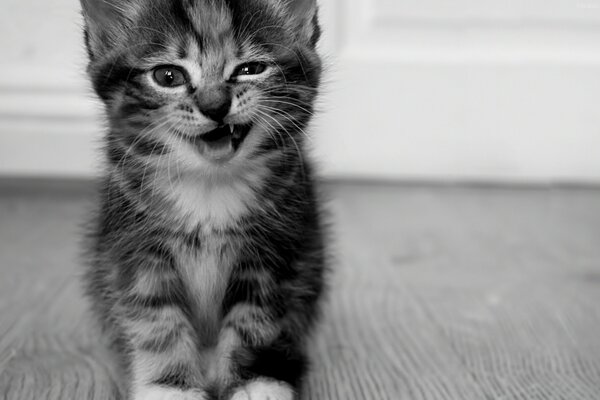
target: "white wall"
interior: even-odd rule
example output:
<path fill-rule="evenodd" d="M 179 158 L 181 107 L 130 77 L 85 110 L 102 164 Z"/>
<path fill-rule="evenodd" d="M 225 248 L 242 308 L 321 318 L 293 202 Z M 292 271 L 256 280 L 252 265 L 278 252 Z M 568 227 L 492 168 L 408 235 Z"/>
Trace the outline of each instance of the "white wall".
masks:
<path fill-rule="evenodd" d="M 600 182 L 600 0 L 352 0 L 328 0 L 321 9 L 327 32 L 323 45 L 330 66 L 321 116 L 314 124 L 315 146 L 327 176 L 451 180 L 504 181 L 555 181 Z M 83 57 L 76 0 L 3 0 L 0 16 L 0 150 L 0 174 L 61 175 L 89 176 L 94 171 L 94 153 L 100 125 L 97 111 L 83 76 Z"/>
<path fill-rule="evenodd" d="M 2 0 L 0 10 L 0 175 L 89 176 L 94 172 L 94 138 L 98 138 L 97 107 L 86 84 L 84 73 L 85 64 L 80 22 L 77 0 Z"/>

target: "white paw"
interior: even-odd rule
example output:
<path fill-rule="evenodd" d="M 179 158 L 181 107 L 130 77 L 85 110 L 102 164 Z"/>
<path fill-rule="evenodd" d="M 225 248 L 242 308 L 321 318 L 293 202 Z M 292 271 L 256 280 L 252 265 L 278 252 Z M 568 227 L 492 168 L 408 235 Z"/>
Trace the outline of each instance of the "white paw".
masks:
<path fill-rule="evenodd" d="M 286 383 L 269 380 L 256 380 L 250 382 L 243 387 L 236 390 L 230 400 L 294 400 L 294 390 Z"/>
<path fill-rule="evenodd" d="M 142 388 L 133 395 L 133 400 L 206 400 L 206 395 L 201 391 L 195 390 L 185 391 L 169 388 L 165 388 L 158 386 L 150 386 Z"/>

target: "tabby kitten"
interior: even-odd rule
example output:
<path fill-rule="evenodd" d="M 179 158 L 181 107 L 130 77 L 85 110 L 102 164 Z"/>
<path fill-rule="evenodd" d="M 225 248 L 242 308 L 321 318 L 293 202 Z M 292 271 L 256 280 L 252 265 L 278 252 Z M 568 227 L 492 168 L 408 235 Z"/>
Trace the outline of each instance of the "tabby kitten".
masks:
<path fill-rule="evenodd" d="M 87 292 L 109 338 L 121 355 L 127 372 L 129 400 L 177 399 L 290 400 L 297 397 L 307 364 L 306 341 L 317 316 L 325 272 L 324 239 L 312 168 L 305 155 L 305 130 L 311 117 L 321 75 L 321 63 L 315 49 L 320 33 L 314 0 L 82 0 L 86 43 L 90 60 L 88 70 L 95 90 L 104 103 L 109 125 L 105 139 L 106 173 L 102 185 L 99 210 L 89 235 L 90 264 L 85 277 Z"/>

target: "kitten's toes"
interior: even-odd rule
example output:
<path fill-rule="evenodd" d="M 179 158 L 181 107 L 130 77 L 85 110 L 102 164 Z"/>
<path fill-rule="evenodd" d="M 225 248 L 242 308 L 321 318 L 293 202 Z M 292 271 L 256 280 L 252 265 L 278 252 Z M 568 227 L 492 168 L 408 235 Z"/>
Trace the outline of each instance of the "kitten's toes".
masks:
<path fill-rule="evenodd" d="M 133 396 L 132 400 L 207 400 L 208 398 L 204 392 L 197 390 L 193 390 L 183 391 L 176 389 L 160 387 L 161 386 L 150 386 L 142 389 Z"/>
<path fill-rule="evenodd" d="M 294 400 L 295 397 L 293 389 L 286 383 L 272 380 L 266 380 L 258 379 L 260 380 L 255 380 L 248 383 L 244 386 L 236 390 L 230 400 Z"/>

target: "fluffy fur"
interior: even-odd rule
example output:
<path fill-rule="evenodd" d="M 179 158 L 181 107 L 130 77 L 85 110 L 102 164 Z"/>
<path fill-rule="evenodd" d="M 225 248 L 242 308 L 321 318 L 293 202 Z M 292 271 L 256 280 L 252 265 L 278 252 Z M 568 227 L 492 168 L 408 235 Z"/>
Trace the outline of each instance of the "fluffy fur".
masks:
<path fill-rule="evenodd" d="M 178 399 L 292 400 L 297 395 L 306 370 L 306 341 L 318 315 L 318 303 L 324 289 L 325 261 L 324 235 L 311 165 L 305 154 L 306 131 L 320 83 L 321 64 L 315 48 L 320 34 L 314 0 L 82 0 L 90 75 L 95 91 L 105 104 L 108 126 L 105 142 L 106 170 L 99 199 L 99 210 L 91 225 L 88 245 L 90 261 L 85 280 L 87 291 L 106 333 L 122 357 L 128 374 L 128 397 L 133 400 Z M 159 77 L 176 74 L 186 83 L 169 86 L 161 85 Z M 231 127 L 231 136 L 222 136 L 226 127 Z M 235 75 L 245 65 L 244 74 Z"/>

